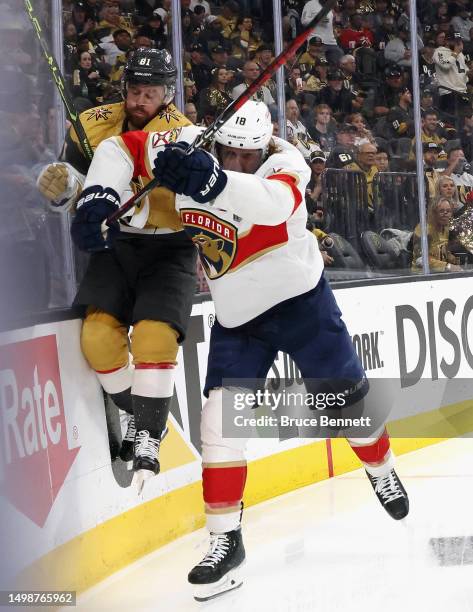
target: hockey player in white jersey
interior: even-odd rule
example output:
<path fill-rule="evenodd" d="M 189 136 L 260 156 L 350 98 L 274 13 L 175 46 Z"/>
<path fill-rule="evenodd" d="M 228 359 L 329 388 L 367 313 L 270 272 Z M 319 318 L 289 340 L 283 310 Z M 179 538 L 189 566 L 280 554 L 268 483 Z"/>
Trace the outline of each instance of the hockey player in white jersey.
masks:
<path fill-rule="evenodd" d="M 195 587 L 195 599 L 202 601 L 242 585 L 239 569 L 245 558 L 241 529 L 242 499 L 246 478 L 245 439 L 224 437 L 222 425 L 222 388 L 224 379 L 264 379 L 279 351 L 284 351 L 293 359 L 305 379 L 339 379 L 353 381 L 355 391 L 347 403 L 357 401 L 367 390 L 365 375 L 330 288 L 323 275 L 323 261 L 314 235 L 306 230 L 305 190 L 311 173 L 301 154 L 286 141 L 273 137 L 269 111 L 262 102 L 246 102 L 217 133 L 212 154 L 198 149 L 186 156 L 187 143 L 194 141 L 198 128 L 186 127 L 160 134 L 133 132 L 105 141 L 97 150 L 85 184 L 87 196 L 99 199 L 111 193 L 118 199 L 134 173 L 154 173 L 161 183 L 177 194 L 176 203 L 184 227 L 198 248 L 215 305 L 217 319 L 212 329 L 204 395 L 208 398 L 203 408 L 201 422 L 203 473 L 203 493 L 211 546 L 202 561 L 190 571 L 189 580 Z M 379 501 L 394 519 L 405 518 L 409 509 L 407 494 L 394 470 L 394 460 L 386 430 L 382 427 L 372 438 L 348 439 L 349 444 L 362 462 Z"/>

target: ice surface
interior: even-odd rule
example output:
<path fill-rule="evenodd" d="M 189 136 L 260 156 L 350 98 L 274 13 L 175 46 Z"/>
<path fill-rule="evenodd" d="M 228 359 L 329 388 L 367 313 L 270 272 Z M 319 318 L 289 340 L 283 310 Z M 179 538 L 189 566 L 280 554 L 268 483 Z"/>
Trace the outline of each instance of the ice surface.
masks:
<path fill-rule="evenodd" d="M 204 530 L 190 534 L 144 558 L 90 590 L 79 599 L 78 608 L 82 610 L 114 610 L 180 612 L 200 609 L 211 612 L 343 612 L 473 612 L 473 549 L 473 439 L 458 439 L 445 442 L 399 457 L 397 461 L 397 470 L 410 496 L 411 512 L 405 521 L 394 522 L 380 506 L 363 471 L 359 470 L 301 489 L 246 510 L 244 518 L 244 538 L 247 555 L 244 585 L 239 589 L 204 604 L 194 602 L 186 574 L 207 550 L 207 536 Z M 442 555 L 437 555 L 433 542 L 442 542 Z"/>

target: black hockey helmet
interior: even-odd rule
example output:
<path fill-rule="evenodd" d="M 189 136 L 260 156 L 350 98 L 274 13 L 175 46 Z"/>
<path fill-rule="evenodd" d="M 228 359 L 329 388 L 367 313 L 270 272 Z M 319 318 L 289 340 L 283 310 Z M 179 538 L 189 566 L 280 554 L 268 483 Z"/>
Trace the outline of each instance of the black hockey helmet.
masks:
<path fill-rule="evenodd" d="M 171 55 L 167 50 L 140 47 L 131 54 L 125 66 L 123 78 L 125 96 L 128 83 L 133 83 L 153 85 L 163 85 L 165 88 L 165 96 L 164 105 L 169 104 L 175 95 L 177 70 Z"/>

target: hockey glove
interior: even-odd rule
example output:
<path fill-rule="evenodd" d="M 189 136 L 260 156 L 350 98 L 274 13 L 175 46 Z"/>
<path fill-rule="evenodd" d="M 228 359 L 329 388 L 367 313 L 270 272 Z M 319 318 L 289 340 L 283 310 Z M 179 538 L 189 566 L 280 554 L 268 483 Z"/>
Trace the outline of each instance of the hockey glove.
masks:
<path fill-rule="evenodd" d="M 110 248 L 119 231 L 118 221 L 109 228 L 107 232 L 103 233 L 102 228 L 102 223 L 120 206 L 120 200 L 118 194 L 111 188 L 104 188 L 99 185 L 94 185 L 84 190 L 77 204 L 77 211 L 73 220 L 71 228 L 71 233 L 73 241 L 80 250 L 88 252 L 102 251 Z"/>
<path fill-rule="evenodd" d="M 53 163 L 44 167 L 38 177 L 37 182 L 37 186 L 39 190 L 48 200 L 50 209 L 55 212 L 69 212 L 73 207 L 76 199 L 82 189 L 83 182 L 85 177 L 78 172 L 74 167 L 67 163 Z"/>
<path fill-rule="evenodd" d="M 153 173 L 162 185 L 176 193 L 192 197 L 197 203 L 207 203 L 216 198 L 225 188 L 227 181 L 227 176 L 213 156 L 201 149 L 196 149 L 191 155 L 186 155 L 186 151 L 189 146 L 186 142 L 165 145 L 164 150 L 159 152 L 155 158 Z"/>

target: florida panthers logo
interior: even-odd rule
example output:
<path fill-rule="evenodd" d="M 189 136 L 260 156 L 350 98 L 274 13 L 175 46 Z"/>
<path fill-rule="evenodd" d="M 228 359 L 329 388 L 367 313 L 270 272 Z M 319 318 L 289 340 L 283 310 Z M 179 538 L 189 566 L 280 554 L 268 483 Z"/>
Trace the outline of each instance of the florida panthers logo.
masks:
<path fill-rule="evenodd" d="M 198 250 L 201 262 L 207 277 L 212 280 L 219 278 L 228 271 L 236 255 L 236 240 L 237 230 L 233 225 L 218 218 L 207 212 L 199 210 L 183 209 L 181 213 L 181 219 L 186 231 L 191 237 Z"/>
<path fill-rule="evenodd" d="M 100 119 L 102 119 L 107 120 L 108 118 L 112 113 L 112 111 L 105 107 L 99 107 L 93 109 L 88 112 L 87 113 L 87 121 L 91 121 L 90 120 L 95 118 L 96 122 Z"/>
<path fill-rule="evenodd" d="M 162 132 L 158 132 L 152 135 L 152 147 L 157 148 L 176 141 L 178 137 L 182 130 L 182 128 L 176 128 Z"/>

